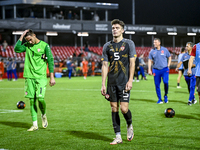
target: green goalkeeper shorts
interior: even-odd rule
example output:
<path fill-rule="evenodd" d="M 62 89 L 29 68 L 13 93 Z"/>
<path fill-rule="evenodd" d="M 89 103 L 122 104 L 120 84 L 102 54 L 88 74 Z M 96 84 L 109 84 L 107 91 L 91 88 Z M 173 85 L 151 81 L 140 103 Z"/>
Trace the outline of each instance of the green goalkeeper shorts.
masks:
<path fill-rule="evenodd" d="M 25 81 L 25 97 L 28 98 L 35 98 L 33 97 L 40 98 L 44 98 L 47 84 L 47 79 L 38 79 L 26 78 Z"/>

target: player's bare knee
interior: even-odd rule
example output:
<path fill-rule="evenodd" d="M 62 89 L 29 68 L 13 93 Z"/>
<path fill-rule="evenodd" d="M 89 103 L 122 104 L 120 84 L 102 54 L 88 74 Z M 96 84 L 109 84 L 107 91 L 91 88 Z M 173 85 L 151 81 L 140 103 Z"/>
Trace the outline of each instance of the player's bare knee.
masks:
<path fill-rule="evenodd" d="M 118 112 L 118 107 L 113 107 L 115 106 L 111 107 L 111 111 L 114 112 Z"/>
<path fill-rule="evenodd" d="M 126 107 L 122 107 L 120 108 L 122 113 L 122 114 L 126 114 L 128 112 L 128 108 Z"/>

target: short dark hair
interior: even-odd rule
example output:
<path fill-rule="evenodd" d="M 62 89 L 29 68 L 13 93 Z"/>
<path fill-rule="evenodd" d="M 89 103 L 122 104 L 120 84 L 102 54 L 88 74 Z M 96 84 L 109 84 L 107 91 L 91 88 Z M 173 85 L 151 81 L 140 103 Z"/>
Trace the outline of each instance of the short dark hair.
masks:
<path fill-rule="evenodd" d="M 154 40 L 158 40 L 161 44 L 161 40 L 158 38 L 154 38 Z"/>
<path fill-rule="evenodd" d="M 35 33 L 30 29 L 27 30 L 29 30 L 25 35 L 24 37 L 31 36 Z"/>
<path fill-rule="evenodd" d="M 185 47 L 182 47 L 181 49 L 181 53 L 185 51 Z"/>
<path fill-rule="evenodd" d="M 189 44 L 190 44 L 190 47 L 193 47 L 194 45 L 194 43 L 192 42 L 187 42 L 186 45 Z"/>
<path fill-rule="evenodd" d="M 118 24 L 124 29 L 125 24 L 124 23 L 124 22 L 118 19 L 115 19 L 111 21 L 111 25 Z"/>

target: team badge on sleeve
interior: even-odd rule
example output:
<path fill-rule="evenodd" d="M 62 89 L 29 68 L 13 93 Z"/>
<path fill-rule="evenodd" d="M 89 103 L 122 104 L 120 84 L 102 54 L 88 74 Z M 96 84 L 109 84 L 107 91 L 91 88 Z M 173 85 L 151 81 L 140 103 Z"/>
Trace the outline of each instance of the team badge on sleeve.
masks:
<path fill-rule="evenodd" d="M 38 52 L 42 51 L 40 50 L 42 49 L 37 49 Z"/>

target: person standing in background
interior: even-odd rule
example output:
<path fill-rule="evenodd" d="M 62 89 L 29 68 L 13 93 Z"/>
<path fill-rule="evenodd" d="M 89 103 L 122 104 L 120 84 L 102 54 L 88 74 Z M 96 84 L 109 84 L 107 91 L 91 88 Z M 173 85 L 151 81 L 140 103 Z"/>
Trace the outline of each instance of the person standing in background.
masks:
<path fill-rule="evenodd" d="M 134 83 L 135 81 L 135 76 L 136 78 L 136 82 L 139 82 L 139 78 L 138 73 L 140 69 L 139 66 L 139 58 L 137 56 L 135 59 L 135 70 L 133 80 Z"/>
<path fill-rule="evenodd" d="M 7 73 L 7 77 L 8 81 L 11 81 L 12 79 L 12 58 L 8 58 L 8 60 L 6 64 Z"/>
<path fill-rule="evenodd" d="M 95 69 L 95 61 L 93 59 L 91 63 L 92 76 L 95 76 L 95 71 L 94 73 Z"/>
<path fill-rule="evenodd" d="M 199 99 L 199 105 L 200 103 L 200 43 L 198 43 L 194 45 L 192 49 L 192 51 L 190 55 L 191 56 L 189 60 L 188 67 L 188 75 L 192 75 L 192 70 L 193 62 L 195 59 L 196 63 L 196 70 L 195 74 L 196 78 L 196 88 L 198 93 Z"/>
<path fill-rule="evenodd" d="M 17 81 L 17 69 L 16 71 L 17 64 L 14 58 L 13 57 L 12 64 L 12 72 L 14 75 L 15 79 L 13 79 L 13 81 Z"/>
<path fill-rule="evenodd" d="M 72 58 L 69 58 L 69 60 L 67 60 L 66 64 L 68 71 L 68 76 L 70 80 L 71 78 L 73 68 L 72 63 Z"/>
<path fill-rule="evenodd" d="M 83 57 L 82 66 L 82 72 L 84 76 L 84 80 L 85 79 L 87 78 L 88 68 L 88 61 L 84 58 Z"/>
<path fill-rule="evenodd" d="M 144 54 L 141 54 L 139 58 L 139 68 L 140 68 L 139 72 L 142 76 L 141 80 L 143 80 L 143 77 L 145 81 L 146 79 L 146 74 L 145 76 L 144 66 L 146 65 L 143 58 L 144 56 Z M 139 77 L 139 74 L 138 75 Z"/>
<path fill-rule="evenodd" d="M 191 56 L 190 56 L 192 49 L 194 45 L 192 42 L 187 42 L 186 44 L 186 48 L 187 52 L 181 57 L 180 61 L 177 66 L 176 70 L 177 72 L 182 64 L 183 64 L 184 68 L 184 72 L 183 74 L 186 82 L 188 86 L 189 95 L 188 104 L 189 105 L 191 106 L 191 104 L 195 104 L 197 102 L 195 98 L 195 91 L 196 79 L 195 75 L 196 69 L 195 67 L 196 65 L 194 61 L 191 69 L 192 70 L 192 74 L 190 75 L 188 75 L 188 63 Z"/>
<path fill-rule="evenodd" d="M 164 99 L 165 104 L 166 103 L 168 103 L 168 96 L 167 98 L 168 91 L 169 73 L 169 69 L 171 62 L 171 55 L 168 50 L 168 49 L 162 46 L 161 47 L 161 42 L 159 38 L 155 38 L 154 41 L 154 48 L 150 51 L 149 55 L 148 66 L 148 71 L 149 75 L 154 75 L 154 82 L 156 90 L 156 92 L 158 99 L 157 104 L 162 104 L 163 102 L 161 96 L 161 88 L 160 90 L 161 77 L 163 80 L 165 92 Z M 151 67 L 153 61 L 153 72 L 152 74 Z"/>
<path fill-rule="evenodd" d="M 180 83 L 180 81 L 184 71 L 183 64 L 181 64 L 181 65 L 178 69 L 178 73 L 177 84 L 177 88 L 181 88 Z M 181 48 L 181 52 L 178 57 L 178 64 L 179 64 L 182 57 L 185 53 L 185 48 L 183 48 L 185 47 Z"/>
<path fill-rule="evenodd" d="M 8 44 L 6 40 L 4 40 L 4 42 L 2 44 L 3 48 L 3 52 L 7 52 L 6 51 Z"/>

